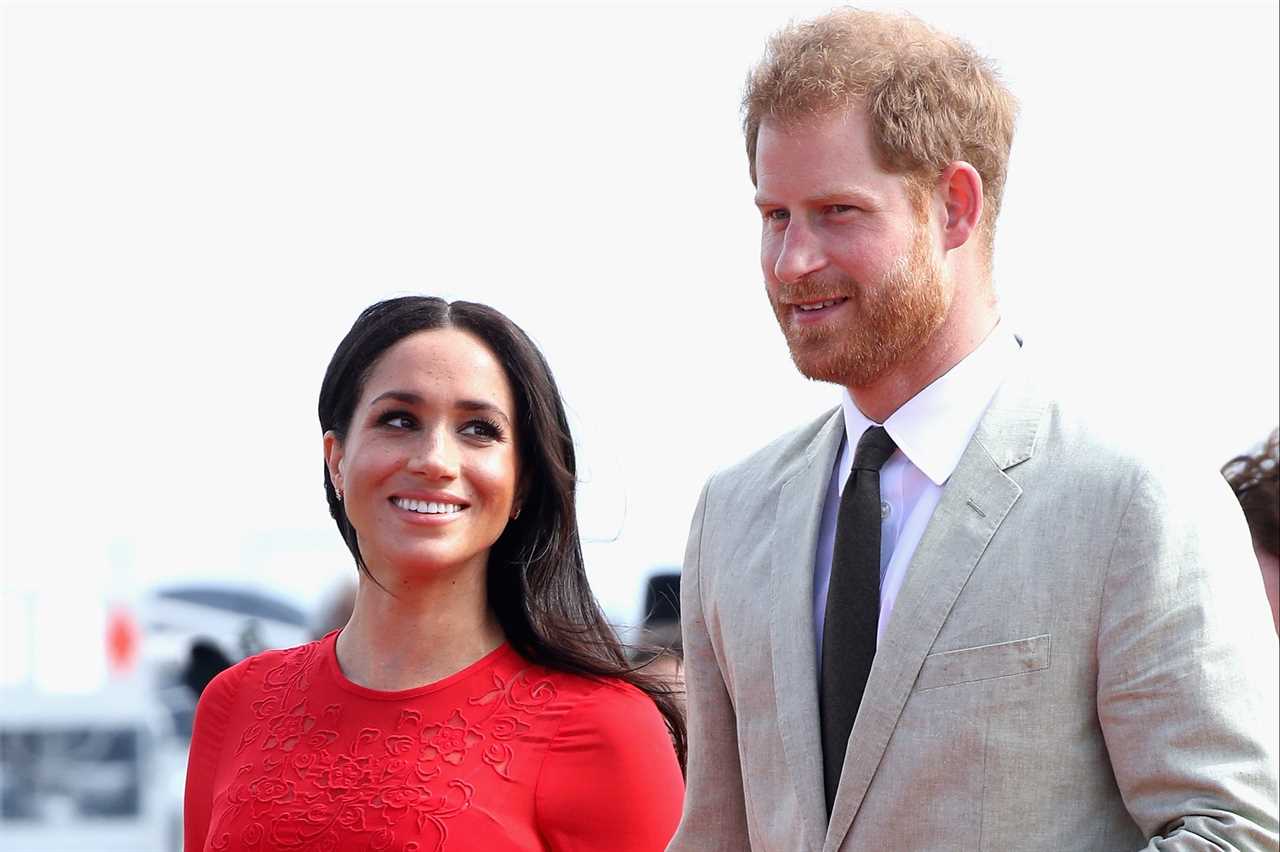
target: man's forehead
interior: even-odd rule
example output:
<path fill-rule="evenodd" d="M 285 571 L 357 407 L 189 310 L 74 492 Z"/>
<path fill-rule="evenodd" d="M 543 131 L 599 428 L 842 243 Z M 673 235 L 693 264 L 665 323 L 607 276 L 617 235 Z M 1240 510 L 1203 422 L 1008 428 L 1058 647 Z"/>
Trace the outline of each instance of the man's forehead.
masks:
<path fill-rule="evenodd" d="M 874 150 L 876 143 L 869 116 L 859 104 L 850 107 L 817 113 L 807 113 L 800 115 L 771 116 L 761 123 L 756 140 L 756 156 L 758 161 L 763 149 L 773 148 L 783 152 L 790 148 L 809 146 L 824 146 L 830 148 L 854 148 L 867 151 Z"/>
<path fill-rule="evenodd" d="M 764 116 L 758 125 L 761 132 L 767 127 L 771 132 L 789 134 L 810 131 L 836 121 L 842 121 L 849 118 L 855 118 L 863 122 L 869 117 L 863 100 L 859 98 L 843 98 L 838 100 L 825 100 L 799 105 L 793 105 L 786 109 L 775 109 Z"/>
<path fill-rule="evenodd" d="M 756 170 L 761 178 L 767 172 L 782 172 L 790 174 L 814 173 L 836 169 L 861 168 L 881 164 L 874 138 L 865 115 L 858 112 L 845 111 L 821 116 L 807 116 L 792 120 L 773 120 L 761 126 L 756 147 Z"/>

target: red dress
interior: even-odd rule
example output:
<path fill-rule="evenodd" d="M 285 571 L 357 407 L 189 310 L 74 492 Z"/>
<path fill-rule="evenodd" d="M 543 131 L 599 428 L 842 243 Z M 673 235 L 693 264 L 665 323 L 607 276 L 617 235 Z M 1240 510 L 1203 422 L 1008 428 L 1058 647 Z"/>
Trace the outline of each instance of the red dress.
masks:
<path fill-rule="evenodd" d="M 679 820 L 684 785 L 667 730 L 655 705 L 643 692 L 619 681 L 598 681 L 531 665 L 506 644 L 465 669 L 439 682 L 406 691 L 380 692 L 355 685 L 341 674 L 335 656 L 336 632 L 308 645 L 256 655 L 223 672 L 208 686 L 198 706 L 188 768 L 184 821 L 186 852 L 206 850 L 393 850 L 399 852 L 505 852 L 509 850 L 656 852 L 664 849 Z"/>

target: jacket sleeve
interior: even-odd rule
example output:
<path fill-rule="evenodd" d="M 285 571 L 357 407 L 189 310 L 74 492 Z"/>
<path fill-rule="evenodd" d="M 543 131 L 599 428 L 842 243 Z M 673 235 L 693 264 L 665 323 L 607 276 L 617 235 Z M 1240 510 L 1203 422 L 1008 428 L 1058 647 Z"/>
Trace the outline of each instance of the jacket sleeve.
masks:
<path fill-rule="evenodd" d="M 737 737 L 736 715 L 705 621 L 701 556 L 707 505 L 714 478 L 705 486 L 693 518 L 681 579 L 681 607 L 685 673 L 688 705 L 688 774 L 682 821 L 667 852 L 739 852 L 750 848 Z"/>
<path fill-rule="evenodd" d="M 1277 693 L 1277 643 L 1243 517 L 1219 476 L 1198 479 L 1179 473 L 1180 482 L 1148 473 L 1136 486 L 1120 524 L 1101 603 L 1098 642 L 1098 713 L 1119 788 L 1130 814 L 1149 839 L 1147 850 L 1256 850 L 1277 848 Z"/>
<path fill-rule="evenodd" d="M 679 818 L 683 781 L 671 739 L 661 714 L 649 696 L 628 684 L 602 684 L 565 716 L 551 742 L 535 790 L 535 804 L 539 832 L 553 852 L 661 852 L 669 841 Z"/>

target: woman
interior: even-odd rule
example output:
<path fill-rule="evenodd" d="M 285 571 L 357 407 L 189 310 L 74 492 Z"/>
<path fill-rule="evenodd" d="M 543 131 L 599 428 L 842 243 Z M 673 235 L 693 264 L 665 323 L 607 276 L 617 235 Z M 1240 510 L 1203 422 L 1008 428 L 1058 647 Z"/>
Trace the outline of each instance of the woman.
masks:
<path fill-rule="evenodd" d="M 543 357 L 524 333 L 500 313 L 483 305 L 411 296 L 382 302 L 366 309 L 336 350 L 323 381 L 319 404 L 329 508 L 360 572 L 355 606 L 346 627 L 306 646 L 251 657 L 214 679 L 200 700 L 191 750 L 185 808 L 186 850 L 256 849 L 375 850 L 662 850 L 675 829 L 682 800 L 683 722 L 667 687 L 633 671 L 588 589 L 576 522 L 574 451 L 558 390 Z"/>
<path fill-rule="evenodd" d="M 1280 633 L 1280 427 L 1273 430 L 1260 447 L 1251 452 L 1233 457 L 1221 470 L 1232 488 L 1243 510 L 1252 539 L 1254 550 L 1263 579 L 1265 592 L 1271 608 L 1275 627 Z"/>

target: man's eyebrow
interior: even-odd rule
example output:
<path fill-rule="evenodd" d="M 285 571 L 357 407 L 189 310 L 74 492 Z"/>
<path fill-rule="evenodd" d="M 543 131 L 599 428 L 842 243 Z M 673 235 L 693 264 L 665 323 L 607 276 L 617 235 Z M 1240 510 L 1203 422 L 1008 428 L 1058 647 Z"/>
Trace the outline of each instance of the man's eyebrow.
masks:
<path fill-rule="evenodd" d="M 879 196 L 875 193 L 862 188 L 851 186 L 840 186 L 820 193 L 810 200 L 815 203 L 835 203 L 845 200 L 853 200 L 862 203 L 872 203 L 879 200 Z"/>
<path fill-rule="evenodd" d="M 843 201 L 855 201 L 861 203 L 875 203 L 880 199 L 874 192 L 850 186 L 828 188 L 803 199 L 801 203 L 818 205 L 836 203 Z M 771 200 L 768 196 L 757 194 L 754 200 L 756 207 L 769 206 L 779 203 Z"/>

